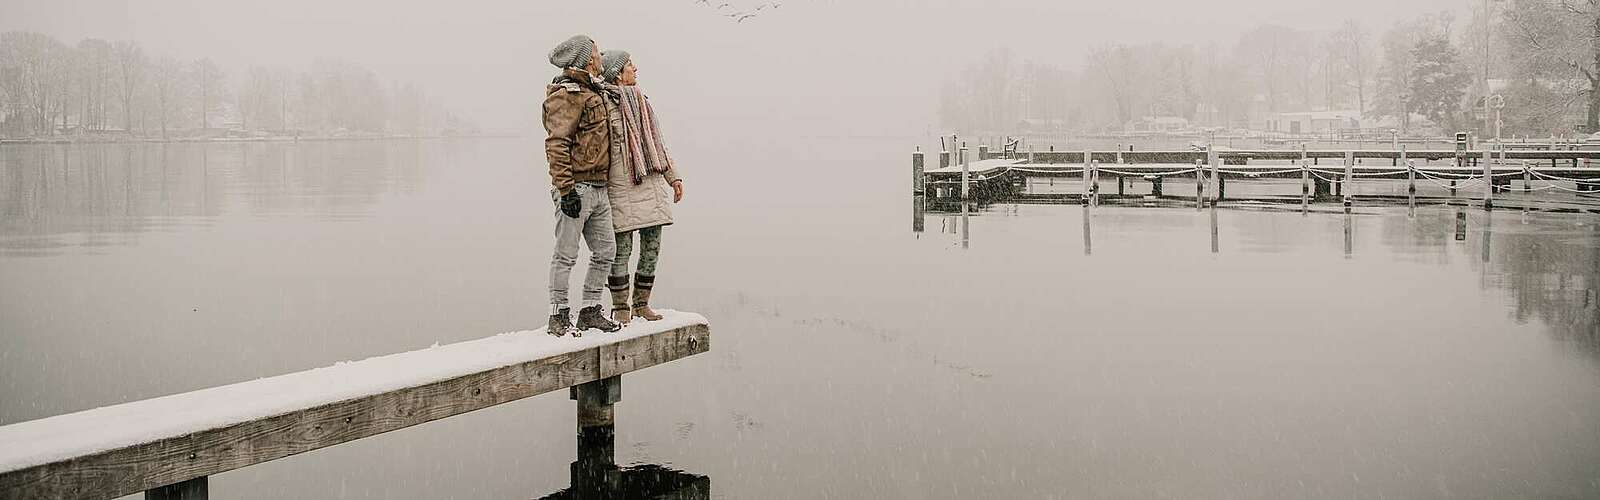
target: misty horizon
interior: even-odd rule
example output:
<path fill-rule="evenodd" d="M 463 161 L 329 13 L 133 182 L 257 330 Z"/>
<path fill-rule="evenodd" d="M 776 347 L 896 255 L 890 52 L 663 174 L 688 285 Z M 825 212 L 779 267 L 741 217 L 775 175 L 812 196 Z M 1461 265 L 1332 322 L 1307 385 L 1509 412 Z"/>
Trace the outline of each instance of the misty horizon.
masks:
<path fill-rule="evenodd" d="M 918 135 L 939 127 L 936 107 L 941 86 L 989 51 L 1005 49 L 1024 59 L 1071 68 L 1083 68 L 1089 49 L 1098 45 L 1155 43 L 1229 50 L 1242 34 L 1259 25 L 1274 24 L 1305 31 L 1331 31 L 1353 18 L 1375 33 L 1414 17 L 1449 11 L 1463 24 L 1477 3 L 1463 1 L 1321 3 L 1252 1 L 1223 3 L 1151 2 L 1115 9 L 1050 2 L 842 2 L 793 0 L 739 24 L 692 0 L 630 4 L 618 2 L 580 6 L 498 2 L 462 7 L 310 2 L 261 4 L 226 2 L 134 6 L 118 2 L 6 1 L 0 31 L 34 31 L 73 44 L 84 38 L 137 41 L 147 52 L 188 60 L 211 58 L 234 79 L 254 66 L 294 67 L 322 60 L 349 61 L 372 69 L 383 82 L 414 82 L 444 106 L 487 129 L 520 131 L 537 135 L 537 100 L 555 71 L 543 59 L 551 44 L 574 33 L 589 33 L 605 48 L 622 48 L 636 54 L 642 84 L 656 94 L 673 96 L 662 104 L 676 118 L 750 121 L 771 115 L 800 132 L 815 134 L 839 113 L 868 108 L 893 118 L 877 122 L 844 124 L 852 133 Z M 752 7 L 766 2 L 733 2 L 735 6 Z"/>

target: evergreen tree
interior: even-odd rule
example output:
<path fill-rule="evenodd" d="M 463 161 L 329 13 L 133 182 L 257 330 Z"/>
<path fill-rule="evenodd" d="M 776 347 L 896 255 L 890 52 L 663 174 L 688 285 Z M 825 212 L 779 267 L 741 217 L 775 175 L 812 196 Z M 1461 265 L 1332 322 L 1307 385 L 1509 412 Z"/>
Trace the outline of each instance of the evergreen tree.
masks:
<path fill-rule="evenodd" d="M 1423 38 L 1411 51 L 1413 65 L 1411 69 L 1410 108 L 1440 125 L 1453 130 L 1457 128 L 1461 101 L 1472 78 L 1460 64 L 1457 50 L 1443 34 Z"/>

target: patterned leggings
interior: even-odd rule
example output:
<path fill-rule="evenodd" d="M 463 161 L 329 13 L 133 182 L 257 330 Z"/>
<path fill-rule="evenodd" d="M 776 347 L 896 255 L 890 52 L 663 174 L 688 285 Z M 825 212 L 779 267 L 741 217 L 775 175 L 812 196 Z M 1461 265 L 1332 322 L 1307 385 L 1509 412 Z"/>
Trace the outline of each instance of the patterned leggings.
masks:
<path fill-rule="evenodd" d="M 611 277 L 627 277 L 629 262 L 631 257 L 634 238 L 633 233 L 637 232 L 639 236 L 640 248 L 637 270 L 637 275 L 653 277 L 656 273 L 661 244 L 662 226 L 654 226 L 616 234 L 616 257 L 609 272 Z"/>

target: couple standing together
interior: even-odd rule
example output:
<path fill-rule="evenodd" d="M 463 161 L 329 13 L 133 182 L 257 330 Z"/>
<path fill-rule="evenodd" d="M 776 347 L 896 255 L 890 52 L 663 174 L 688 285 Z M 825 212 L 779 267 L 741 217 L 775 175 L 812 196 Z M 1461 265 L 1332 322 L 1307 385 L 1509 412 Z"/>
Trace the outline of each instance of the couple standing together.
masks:
<path fill-rule="evenodd" d="M 559 44 L 549 53 L 550 62 L 562 71 L 548 87 L 543 107 L 543 124 L 548 133 L 545 148 L 557 208 L 555 234 L 556 242 L 551 265 L 549 335 L 579 335 L 590 328 L 612 333 L 636 317 L 654 321 L 663 318 L 649 307 L 661 242 L 662 228 L 673 223 L 671 205 L 682 200 L 683 186 L 663 143 L 655 113 L 636 82 L 636 68 L 627 52 L 619 50 L 601 51 L 593 39 L 579 34 Z M 583 283 L 581 308 L 574 324 L 568 300 L 570 275 L 577 258 L 581 238 L 593 254 Z M 630 287 L 629 264 L 636 232 L 640 251 L 637 270 Z M 601 307 L 605 287 L 612 293 L 612 318 L 607 318 Z"/>

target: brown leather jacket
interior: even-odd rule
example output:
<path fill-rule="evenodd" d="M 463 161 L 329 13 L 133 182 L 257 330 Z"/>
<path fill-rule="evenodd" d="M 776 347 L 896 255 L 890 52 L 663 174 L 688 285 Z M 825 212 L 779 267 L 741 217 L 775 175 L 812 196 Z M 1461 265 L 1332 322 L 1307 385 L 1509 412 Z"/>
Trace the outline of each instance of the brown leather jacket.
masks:
<path fill-rule="evenodd" d="M 568 69 L 547 88 L 547 95 L 543 105 L 543 122 L 548 134 L 545 144 L 546 155 L 553 187 L 562 194 L 569 193 L 577 182 L 606 183 L 611 161 L 612 138 L 609 120 L 612 106 L 591 83 L 588 74 L 578 70 Z"/>

